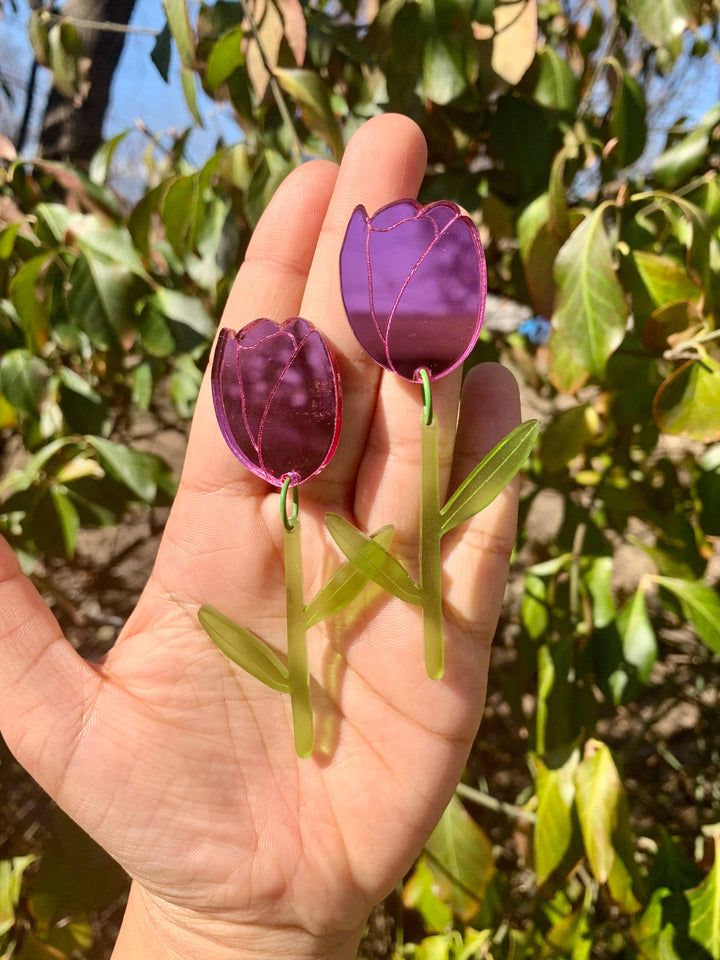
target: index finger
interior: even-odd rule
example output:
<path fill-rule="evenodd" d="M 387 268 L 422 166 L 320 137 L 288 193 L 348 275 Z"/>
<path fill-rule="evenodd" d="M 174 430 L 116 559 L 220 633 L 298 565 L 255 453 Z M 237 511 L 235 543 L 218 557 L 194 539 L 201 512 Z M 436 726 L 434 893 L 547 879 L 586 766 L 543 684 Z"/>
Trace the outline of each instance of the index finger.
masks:
<path fill-rule="evenodd" d="M 348 222 L 355 207 L 362 203 L 370 214 L 391 201 L 417 195 L 426 169 L 427 149 L 422 131 L 411 119 L 400 115 L 387 114 L 370 119 L 354 135 L 347 147 L 319 237 L 302 304 L 303 315 L 326 334 L 335 348 L 343 384 L 343 429 L 338 449 L 331 463 L 314 483 L 324 485 L 327 497 L 335 486 L 348 495 L 352 490 L 374 412 L 381 369 L 365 352 L 355 338 L 348 321 L 342 300 L 339 277 L 340 252 Z"/>

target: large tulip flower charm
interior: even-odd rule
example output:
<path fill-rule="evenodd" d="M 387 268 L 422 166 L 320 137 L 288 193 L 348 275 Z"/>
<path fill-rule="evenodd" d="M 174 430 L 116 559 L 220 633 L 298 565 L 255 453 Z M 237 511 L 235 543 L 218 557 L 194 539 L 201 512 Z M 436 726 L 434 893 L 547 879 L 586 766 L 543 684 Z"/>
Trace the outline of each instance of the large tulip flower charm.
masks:
<path fill-rule="evenodd" d="M 477 341 L 484 314 L 486 295 L 486 274 L 483 250 L 476 226 L 455 204 L 443 201 L 424 207 L 412 199 L 387 205 L 370 218 L 362 205 L 356 208 L 349 223 L 340 256 L 341 287 L 344 304 L 351 327 L 361 345 L 377 363 L 411 381 L 418 379 L 420 367 L 426 369 L 431 379 L 437 379 L 455 369 L 466 358 Z"/>
<path fill-rule="evenodd" d="M 296 317 L 279 324 L 267 319 L 258 319 L 237 333 L 225 328 L 218 335 L 211 375 L 212 396 L 219 427 L 230 449 L 244 466 L 280 490 L 280 513 L 283 525 L 286 598 L 287 664 L 259 637 L 208 605 L 200 608 L 198 615 L 202 626 L 216 645 L 233 661 L 266 685 L 291 695 L 295 748 L 299 756 L 308 757 L 313 749 L 313 723 L 305 632 L 313 625 L 342 609 L 360 593 L 369 578 L 348 563 L 341 567 L 308 605 L 304 601 L 298 485 L 319 473 L 331 459 L 338 442 L 341 420 L 341 390 L 338 372 L 328 343 L 308 321 Z M 393 529 L 384 528 L 369 543 L 389 545 Z M 289 516 L 286 500 L 290 489 L 294 502 Z"/>
<path fill-rule="evenodd" d="M 539 424 L 528 420 L 501 441 L 473 471 L 442 507 L 440 502 L 437 422 L 432 409 L 431 382 L 455 370 L 472 351 L 482 324 L 486 298 L 486 269 L 482 245 L 475 225 L 455 204 L 443 201 L 426 206 L 408 199 L 387 205 L 370 217 L 362 205 L 356 208 L 349 222 L 340 256 L 341 291 L 348 320 L 360 344 L 375 361 L 389 371 L 421 385 L 423 401 L 422 438 L 421 527 L 419 550 L 420 579 L 416 582 L 384 546 L 371 540 L 338 515 L 328 514 L 327 526 L 342 551 L 361 571 L 400 599 L 420 606 L 423 611 L 425 662 L 429 677 L 441 678 L 444 668 L 441 536 L 485 508 L 518 472 L 532 448 Z"/>

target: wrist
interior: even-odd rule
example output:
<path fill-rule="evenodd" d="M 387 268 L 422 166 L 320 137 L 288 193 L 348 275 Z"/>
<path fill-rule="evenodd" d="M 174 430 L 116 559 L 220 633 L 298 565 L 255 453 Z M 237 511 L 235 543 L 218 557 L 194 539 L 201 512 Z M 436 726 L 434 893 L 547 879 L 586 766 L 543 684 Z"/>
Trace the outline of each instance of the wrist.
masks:
<path fill-rule="evenodd" d="M 265 960 L 269 957 L 281 956 L 286 960 L 355 960 L 362 929 L 319 937 L 301 928 L 234 923 L 179 909 L 153 898 L 138 883 L 133 883 L 121 928 L 111 960 L 240 960 Z"/>

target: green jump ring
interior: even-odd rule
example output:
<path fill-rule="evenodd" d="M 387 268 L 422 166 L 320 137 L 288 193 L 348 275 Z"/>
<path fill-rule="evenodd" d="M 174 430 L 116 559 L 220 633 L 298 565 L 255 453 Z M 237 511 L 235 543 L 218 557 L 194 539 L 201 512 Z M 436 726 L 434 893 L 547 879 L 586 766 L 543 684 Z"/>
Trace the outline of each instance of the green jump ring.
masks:
<path fill-rule="evenodd" d="M 297 485 L 292 488 L 293 501 L 292 506 L 292 513 L 288 517 L 286 504 L 288 491 L 292 480 L 292 476 L 284 476 L 283 483 L 280 493 L 280 511 L 284 527 L 289 532 L 293 530 L 299 514 L 299 495 Z"/>
<path fill-rule="evenodd" d="M 417 374 L 420 378 L 422 387 L 424 416 L 426 425 L 430 426 L 433 420 L 433 408 L 430 379 L 427 368 L 419 368 Z"/>

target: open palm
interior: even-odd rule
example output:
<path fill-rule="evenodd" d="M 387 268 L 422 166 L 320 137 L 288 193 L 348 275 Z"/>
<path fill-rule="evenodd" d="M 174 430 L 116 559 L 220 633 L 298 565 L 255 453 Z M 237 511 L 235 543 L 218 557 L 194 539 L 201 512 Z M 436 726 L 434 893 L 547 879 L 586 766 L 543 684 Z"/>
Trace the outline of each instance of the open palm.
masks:
<path fill-rule="evenodd" d="M 69 814 L 110 852 L 135 879 L 134 899 L 169 923 L 206 931 L 216 947 L 270 937 L 278 954 L 297 955 L 282 938 L 303 942 L 303 955 L 327 955 L 344 942 L 352 946 L 371 906 L 395 884 L 411 863 L 450 797 L 477 729 L 484 699 L 489 645 L 500 607 L 515 526 L 516 498 L 514 484 L 479 516 L 445 539 L 446 673 L 440 682 L 425 676 L 420 612 L 369 587 L 345 614 L 310 630 L 308 640 L 317 744 L 312 758 L 299 761 L 294 752 L 289 699 L 240 671 L 215 648 L 197 623 L 198 605 L 210 603 L 281 651 L 286 643 L 282 532 L 277 493 L 234 461 L 216 426 L 207 378 L 198 402 L 181 483 L 148 586 L 116 644 L 101 666 L 80 660 L 4 543 L 0 547 L 0 725 L 15 755 Z M 344 419 L 340 447 L 328 469 L 300 489 L 306 596 L 311 597 L 342 560 L 323 527 L 326 511 L 341 512 L 366 531 L 394 523 L 394 548 L 411 568 L 418 549 L 420 390 L 378 369 L 355 342 L 343 313 L 337 264 L 345 223 L 358 202 L 371 211 L 399 197 L 416 195 L 425 167 L 425 147 L 419 130 L 408 120 L 387 115 L 367 123 L 353 138 L 341 167 L 320 160 L 299 167 L 282 185 L 258 226 L 229 300 L 223 324 L 237 329 L 255 318 L 305 316 L 325 333 L 335 349 L 343 381 Z M 443 483 L 452 488 L 519 417 L 515 383 L 499 367 L 476 368 L 466 382 L 458 421 L 459 376 L 451 375 L 436 383 L 434 397 L 440 425 Z"/>

